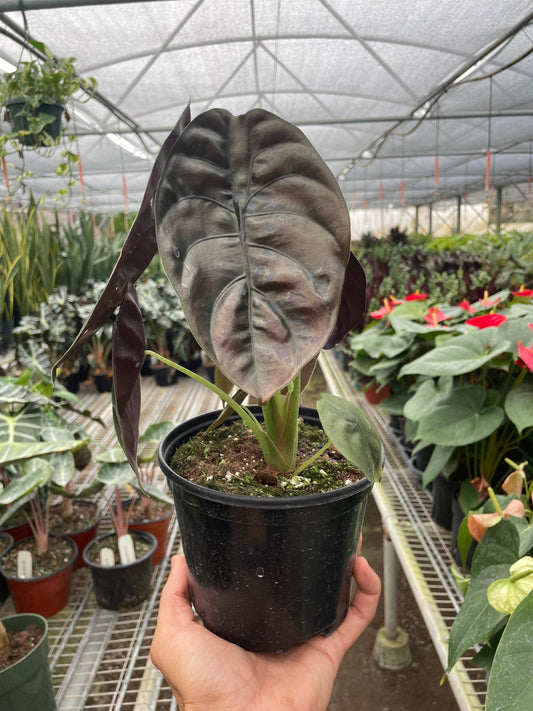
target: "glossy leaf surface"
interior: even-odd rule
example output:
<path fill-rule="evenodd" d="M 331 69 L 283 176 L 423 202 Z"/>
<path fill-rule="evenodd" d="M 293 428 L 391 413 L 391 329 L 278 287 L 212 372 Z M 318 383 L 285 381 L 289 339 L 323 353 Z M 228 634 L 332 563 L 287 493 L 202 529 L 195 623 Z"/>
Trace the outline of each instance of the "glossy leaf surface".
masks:
<path fill-rule="evenodd" d="M 348 211 L 336 180 L 302 132 L 277 116 L 259 109 L 237 117 L 222 109 L 213 109 L 195 118 L 174 144 L 158 187 L 155 204 L 157 239 L 162 262 L 181 302 L 190 328 L 203 349 L 230 380 L 263 402 L 294 379 L 297 373 L 324 347 L 335 330 L 350 252 L 350 225 Z"/>

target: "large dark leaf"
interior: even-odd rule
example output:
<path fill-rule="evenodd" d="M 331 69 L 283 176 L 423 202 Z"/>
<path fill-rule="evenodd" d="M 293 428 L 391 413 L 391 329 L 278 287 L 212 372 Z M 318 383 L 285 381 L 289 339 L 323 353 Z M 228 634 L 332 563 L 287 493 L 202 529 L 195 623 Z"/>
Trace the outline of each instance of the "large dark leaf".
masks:
<path fill-rule="evenodd" d="M 366 276 L 363 268 L 352 252 L 346 269 L 345 278 L 337 320 L 335 327 L 328 340 L 324 348 L 329 349 L 335 347 L 344 337 L 348 332 L 355 329 L 363 323 L 367 307 L 366 296 Z"/>
<path fill-rule="evenodd" d="M 259 108 L 239 117 L 224 110 L 214 109 L 194 119 L 173 146 L 156 193 L 155 210 L 159 252 L 168 275 L 179 296 L 190 328 L 201 346 L 230 380 L 263 402 L 285 386 L 323 348 L 336 325 L 350 249 L 350 217 L 337 181 L 301 131 L 278 117 Z"/>
<path fill-rule="evenodd" d="M 123 300 L 130 284 L 134 283 L 146 269 L 157 251 L 154 219 L 152 211 L 152 201 L 155 189 L 159 180 L 165 160 L 174 142 L 190 121 L 190 107 L 187 106 L 174 128 L 165 141 L 154 163 L 139 211 L 125 242 L 120 256 L 102 294 L 89 318 L 71 346 L 53 367 L 53 376 L 64 362 L 74 357 L 78 351 L 108 320 Z"/>
<path fill-rule="evenodd" d="M 115 430 L 129 462 L 134 471 L 138 476 L 137 459 L 137 452 L 141 399 L 140 380 L 139 376 L 145 353 L 145 343 L 143 321 L 134 286 L 130 285 L 124 299 L 114 325 L 113 336 L 113 386 L 112 393 Z"/>

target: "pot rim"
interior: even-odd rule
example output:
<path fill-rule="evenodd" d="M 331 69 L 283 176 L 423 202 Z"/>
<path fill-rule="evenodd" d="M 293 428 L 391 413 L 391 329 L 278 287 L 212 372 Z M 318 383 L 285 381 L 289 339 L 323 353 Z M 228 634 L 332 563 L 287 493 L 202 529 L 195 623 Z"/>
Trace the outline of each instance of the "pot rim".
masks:
<path fill-rule="evenodd" d="M 9 622 L 14 619 L 24 617 L 29 618 L 26 625 L 35 624 L 44 632 L 40 641 L 21 658 L 19 659 L 13 664 L 0 671 L 0 676 L 5 673 L 11 671 L 26 660 L 33 653 L 46 641 L 48 633 L 48 622 L 43 616 L 37 613 L 26 612 L 22 613 L 14 613 L 2 618 L 2 623 Z"/>
<path fill-rule="evenodd" d="M 49 538 L 64 538 L 70 543 L 73 553 L 67 562 L 61 567 L 46 575 L 40 576 L 36 576 L 29 578 L 20 578 L 16 575 L 13 575 L 6 572 L 3 565 L 3 559 L 7 553 L 11 551 L 9 548 L 0 558 L 0 570 L 5 578 L 8 580 L 16 581 L 18 583 L 33 583 L 45 580 L 64 571 L 75 563 L 78 553 L 78 547 L 75 541 L 67 534 L 56 534 L 50 533 Z M 15 542 L 12 548 L 22 544 L 24 541 L 33 540 L 33 536 L 30 536 Z"/>
<path fill-rule="evenodd" d="M 304 508 L 347 498 L 372 488 L 373 483 L 364 476 L 352 484 L 325 492 L 295 496 L 268 497 L 264 496 L 253 496 L 224 492 L 211 489 L 190 481 L 175 472 L 168 463 L 177 447 L 176 442 L 180 430 L 186 427 L 190 430 L 198 425 L 207 426 L 206 419 L 210 416 L 216 419 L 222 411 L 218 410 L 202 414 L 178 424 L 163 437 L 158 449 L 158 457 L 159 465 L 166 477 L 186 491 L 207 500 L 229 506 L 256 508 L 274 510 Z M 313 416 L 319 418 L 316 409 L 301 406 L 298 411 L 304 416 Z M 251 406 L 250 410 L 256 414 L 262 410 L 259 406 Z M 233 415 L 226 420 L 229 422 L 240 419 L 238 415 Z"/>
<path fill-rule="evenodd" d="M 134 566 L 152 556 L 156 549 L 157 545 L 157 540 L 154 535 L 147 531 L 142 531 L 130 530 L 130 535 L 146 539 L 152 544 L 151 549 L 142 556 L 131 563 L 125 565 L 120 564 L 110 567 L 101 565 L 89 559 L 89 553 L 92 547 L 95 546 L 105 538 L 117 537 L 117 533 L 113 532 L 107 533 L 97 537 L 86 545 L 82 553 L 83 560 L 89 567 L 101 570 L 108 570 L 125 569 Z"/>
<path fill-rule="evenodd" d="M 90 504 L 94 509 L 96 514 L 96 518 L 93 523 L 89 524 L 86 528 L 73 531 L 67 534 L 54 534 L 57 535 L 68 535 L 68 536 L 81 534 L 87 532 L 92 528 L 99 525 L 102 517 L 102 511 L 99 503 L 88 499 L 72 499 L 73 503 L 75 501 L 82 502 L 85 504 Z M 50 507 L 52 509 L 59 507 L 61 504 L 61 502 L 57 502 Z"/>

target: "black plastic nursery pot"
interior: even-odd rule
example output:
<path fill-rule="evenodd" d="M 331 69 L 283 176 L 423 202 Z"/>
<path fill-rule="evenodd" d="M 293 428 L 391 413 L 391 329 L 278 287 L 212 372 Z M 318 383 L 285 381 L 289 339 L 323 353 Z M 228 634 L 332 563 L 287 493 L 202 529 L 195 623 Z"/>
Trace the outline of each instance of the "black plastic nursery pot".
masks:
<path fill-rule="evenodd" d="M 56 706 L 48 659 L 47 622 L 44 617 L 36 614 L 24 613 L 3 618 L 2 622 L 8 632 L 19 632 L 25 629 L 30 625 L 35 625 L 43 631 L 43 635 L 39 642 L 21 659 L 14 664 L 0 671 L 0 708 L 4 711 L 56 711 Z"/>
<path fill-rule="evenodd" d="M 61 121 L 64 110 L 62 103 L 43 103 L 35 110 L 31 112 L 35 115 L 46 114 L 52 118 L 51 122 L 47 124 L 43 132 L 47 134 L 50 138 L 54 140 L 58 138 L 61 132 Z M 23 99 L 12 99 L 5 104 L 9 112 L 9 118 L 14 131 L 28 131 L 27 102 Z M 23 145 L 32 146 L 37 146 L 41 145 L 33 134 L 20 137 L 20 141 Z"/>
<path fill-rule="evenodd" d="M 125 565 L 120 564 L 110 567 L 103 566 L 91 560 L 91 552 L 117 536 L 113 533 L 104 535 L 97 538 L 87 545 L 83 552 L 84 563 L 90 568 L 93 581 L 96 600 L 99 606 L 105 609 L 120 610 L 131 608 L 141 603 L 149 595 L 151 588 L 151 578 L 153 570 L 153 555 L 157 545 L 157 540 L 151 533 L 143 531 L 130 531 L 132 537 L 137 537 L 150 544 L 150 548 L 147 552 L 132 563 Z"/>
<path fill-rule="evenodd" d="M 340 489 L 321 494 L 276 498 L 241 496 L 212 490 L 193 483 L 176 474 L 168 465 L 176 448 L 209 425 L 220 414 L 216 412 L 199 416 L 176 427 L 162 439 L 159 451 L 159 463 L 166 476 L 174 498 L 184 551 L 189 571 L 189 588 L 194 606 L 208 630 L 251 651 L 266 652 L 282 651 L 315 635 L 331 633 L 344 619 L 351 599 L 353 561 L 372 484 L 366 478 Z M 300 413 L 307 423 L 321 426 L 316 410 L 301 407 Z M 261 408 L 251 408 L 259 418 Z"/>

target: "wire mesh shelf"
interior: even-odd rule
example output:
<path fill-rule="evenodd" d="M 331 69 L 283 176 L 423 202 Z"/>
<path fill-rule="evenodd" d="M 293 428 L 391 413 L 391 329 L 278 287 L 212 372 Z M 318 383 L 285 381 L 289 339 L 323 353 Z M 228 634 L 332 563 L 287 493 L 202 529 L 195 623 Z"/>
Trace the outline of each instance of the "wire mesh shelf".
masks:
<path fill-rule="evenodd" d="M 171 521 L 168 546 L 164 560 L 153 569 L 151 596 L 135 609 L 117 612 L 103 610 L 96 604 L 89 569 L 83 568 L 74 573 L 72 590 L 68 606 L 49 620 L 50 660 L 58 711 L 73 711 L 111 709 L 115 711 L 176 711 L 177 705 L 167 684 L 150 662 L 149 651 L 155 628 L 160 593 L 169 571 L 170 557 L 179 550 L 180 540 L 178 526 L 174 516 Z M 369 406 L 355 391 L 331 354 L 321 354 L 320 365 L 330 391 L 354 399 L 368 411 L 382 437 L 386 450 L 386 463 L 383 483 L 374 487 L 374 496 L 395 549 L 443 666 L 446 662 L 448 632 L 461 603 L 461 596 L 450 573 L 451 559 L 448 536 L 435 525 L 430 516 L 431 499 L 428 493 L 421 489 L 379 410 Z M 176 384 L 168 388 L 157 387 L 152 380 L 143 379 L 141 432 L 149 422 L 168 420 L 178 422 L 219 407 L 219 400 L 202 386 L 188 379 L 179 378 Z M 461 711 L 482 711 L 486 689 L 484 672 L 474 667 L 467 655 L 450 676 L 450 683 Z M 87 390 L 80 395 L 80 408 L 89 410 L 105 424 L 91 423 L 85 427 L 96 443 L 93 454 L 115 445 L 116 439 L 113 429 L 110 396 Z M 108 510 L 114 494 L 111 487 L 97 496 L 103 512 L 98 535 L 111 531 Z M 74 482 L 74 490 L 92 478 L 96 464 L 92 461 Z M 9 597 L 0 610 L 0 617 L 13 613 L 12 602 Z M 165 487 L 164 477 L 156 466 L 154 484 Z"/>

